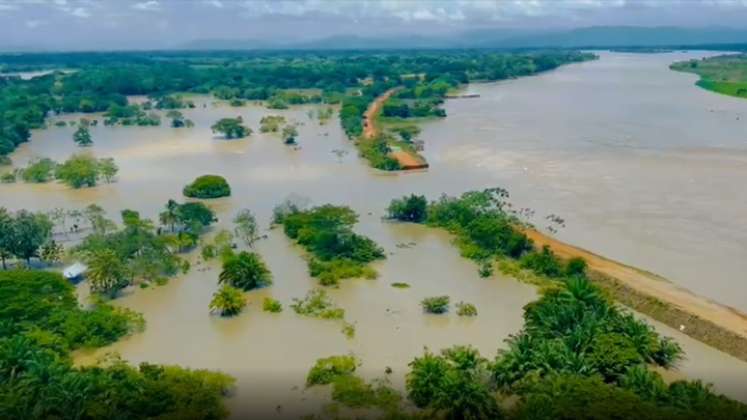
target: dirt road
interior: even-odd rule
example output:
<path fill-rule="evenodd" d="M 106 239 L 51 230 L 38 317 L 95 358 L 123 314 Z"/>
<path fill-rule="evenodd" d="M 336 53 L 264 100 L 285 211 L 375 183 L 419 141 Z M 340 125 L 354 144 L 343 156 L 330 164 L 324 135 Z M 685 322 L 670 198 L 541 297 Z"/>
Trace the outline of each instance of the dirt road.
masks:
<path fill-rule="evenodd" d="M 370 139 L 376 136 L 379 132 L 376 126 L 375 121 L 376 116 L 380 113 L 384 103 L 395 93 L 402 88 L 397 87 L 388 90 L 374 100 L 369 106 L 364 115 L 364 136 L 366 139 Z"/>

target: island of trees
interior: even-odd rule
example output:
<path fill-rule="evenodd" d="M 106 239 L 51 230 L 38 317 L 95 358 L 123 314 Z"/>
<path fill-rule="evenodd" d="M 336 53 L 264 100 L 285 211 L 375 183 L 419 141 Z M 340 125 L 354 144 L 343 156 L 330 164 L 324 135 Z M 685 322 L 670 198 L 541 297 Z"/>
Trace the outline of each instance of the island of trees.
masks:
<path fill-rule="evenodd" d="M 184 187 L 183 194 L 187 197 L 207 199 L 231 196 L 231 190 L 229 184 L 222 176 L 216 175 L 204 175 L 197 178 L 191 183 Z"/>

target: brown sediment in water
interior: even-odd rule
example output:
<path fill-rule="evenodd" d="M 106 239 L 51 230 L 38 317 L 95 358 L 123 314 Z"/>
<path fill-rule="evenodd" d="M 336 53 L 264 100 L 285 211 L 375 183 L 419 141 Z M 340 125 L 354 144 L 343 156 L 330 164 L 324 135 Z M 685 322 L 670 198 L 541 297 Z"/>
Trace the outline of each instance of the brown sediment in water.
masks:
<path fill-rule="evenodd" d="M 589 278 L 608 292 L 619 302 L 649 316 L 694 338 L 747 362 L 747 315 L 735 309 L 715 302 L 676 285 L 663 277 L 611 260 L 575 246 L 560 241 L 533 229 L 525 228 L 524 233 L 540 247 L 548 245 L 559 258 L 567 259 L 580 256 L 587 262 Z"/>

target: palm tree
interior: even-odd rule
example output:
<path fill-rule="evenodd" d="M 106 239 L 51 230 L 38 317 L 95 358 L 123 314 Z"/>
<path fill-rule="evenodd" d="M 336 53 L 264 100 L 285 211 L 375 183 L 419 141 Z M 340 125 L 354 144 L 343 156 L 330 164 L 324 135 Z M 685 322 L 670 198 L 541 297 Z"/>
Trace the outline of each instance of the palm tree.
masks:
<path fill-rule="evenodd" d="M 105 249 L 90 253 L 85 258 L 88 268 L 86 273 L 92 292 L 108 294 L 111 297 L 115 297 L 118 291 L 129 285 L 130 282 L 127 268 L 114 251 Z"/>
<path fill-rule="evenodd" d="M 171 198 L 166 205 L 166 210 L 160 213 L 159 218 L 161 223 L 168 226 L 171 232 L 174 232 L 176 223 L 179 221 L 179 216 L 178 212 L 179 208 L 179 204 Z"/>
<path fill-rule="evenodd" d="M 219 276 L 219 283 L 233 286 L 247 291 L 253 289 L 270 285 L 272 283 L 271 274 L 258 254 L 242 251 L 242 252 L 227 259 L 223 264 L 223 269 Z"/>
<path fill-rule="evenodd" d="M 209 310 L 219 312 L 223 316 L 232 316 L 241 312 L 246 305 L 246 299 L 241 290 L 224 284 L 214 295 L 209 305 Z"/>

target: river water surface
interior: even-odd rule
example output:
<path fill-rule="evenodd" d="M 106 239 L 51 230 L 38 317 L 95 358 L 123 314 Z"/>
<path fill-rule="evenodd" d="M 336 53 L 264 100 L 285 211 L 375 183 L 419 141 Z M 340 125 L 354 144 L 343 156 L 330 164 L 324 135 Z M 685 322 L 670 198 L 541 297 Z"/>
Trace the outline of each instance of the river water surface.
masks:
<path fill-rule="evenodd" d="M 93 155 L 114 157 L 120 168 L 119 182 L 77 191 L 60 185 L 0 184 L 0 206 L 16 209 L 80 208 L 97 202 L 114 216 L 126 207 L 154 219 L 169 198 L 181 199 L 181 188 L 201 173 L 223 174 L 232 186 L 232 197 L 209 202 L 221 220 L 218 227 L 230 228 L 230 219 L 241 207 L 253 210 L 264 228 L 269 224 L 272 207 L 291 194 L 307 197 L 313 204 L 350 204 L 361 216 L 356 230 L 373 238 L 387 250 L 388 260 L 376 264 L 378 280 L 349 280 L 329 294 L 346 312 L 346 319 L 356 325 L 356 338 L 345 338 L 339 322 L 300 318 L 286 305 L 315 286 L 299 248 L 286 239 L 281 230 L 270 230 L 257 247 L 274 274 L 274 286 L 247 294 L 251 305 L 239 316 L 226 320 L 208 314 L 208 304 L 217 286 L 218 266 L 195 261 L 191 272 L 160 287 L 129 291 L 115 302 L 145 314 L 147 330 L 79 359 L 84 363 L 113 350 L 132 362 L 150 361 L 226 371 L 238 379 L 238 388 L 229 405 L 237 414 L 247 407 L 264 414 L 293 415 L 318 409 L 325 391 L 303 389 L 305 374 L 317 358 L 352 352 L 361 358 L 366 378 L 385 377 L 385 367 L 392 367 L 391 382 L 401 388 L 407 363 L 427 347 L 435 350 L 455 344 L 472 344 L 491 359 L 506 337 L 522 328 L 522 306 L 538 297 L 535 288 L 500 276 L 481 280 L 473 263 L 461 258 L 444 232 L 380 221 L 390 199 L 412 192 L 432 197 L 495 186 L 508 187 L 516 205 L 536 208 L 539 227 L 545 215 L 555 213 L 567 220 L 558 237 L 598 253 L 662 274 L 698 293 L 747 310 L 747 286 L 741 281 L 747 265 L 747 191 L 739 182 L 747 176 L 747 102 L 697 89 L 692 75 L 671 72 L 666 68 L 672 61 L 703 55 L 698 53 L 644 55 L 604 53 L 599 61 L 570 65 L 540 76 L 468 87 L 482 97 L 447 101 L 447 119 L 424 123 L 422 136 L 431 168 L 421 173 L 389 174 L 366 168 L 334 119 L 324 126 L 307 116 L 308 106 L 274 112 L 255 105 L 233 108 L 197 96 L 197 108 L 183 112 L 196 123 L 194 128 L 93 127 Z M 679 374 L 715 383 L 717 390 L 747 401 L 747 365 L 659 324 L 660 331 L 679 340 L 690 356 L 681 366 Z M 63 160 L 78 150 L 71 140 L 73 127 L 53 127 L 39 131 L 11 157 L 20 166 L 35 156 Z M 473 319 L 422 314 L 418 302 L 424 297 L 444 294 L 476 305 L 480 314 Z M 299 151 L 285 146 L 278 137 L 258 133 L 259 119 L 270 112 L 300 123 Z M 245 140 L 227 141 L 212 137 L 209 127 L 217 118 L 240 115 L 256 132 Z M 282 314 L 262 313 L 261 302 L 264 296 L 276 297 L 287 306 Z M 411 289 L 393 289 L 391 282 L 408 282 Z M 348 151 L 340 159 L 332 150 Z"/>

